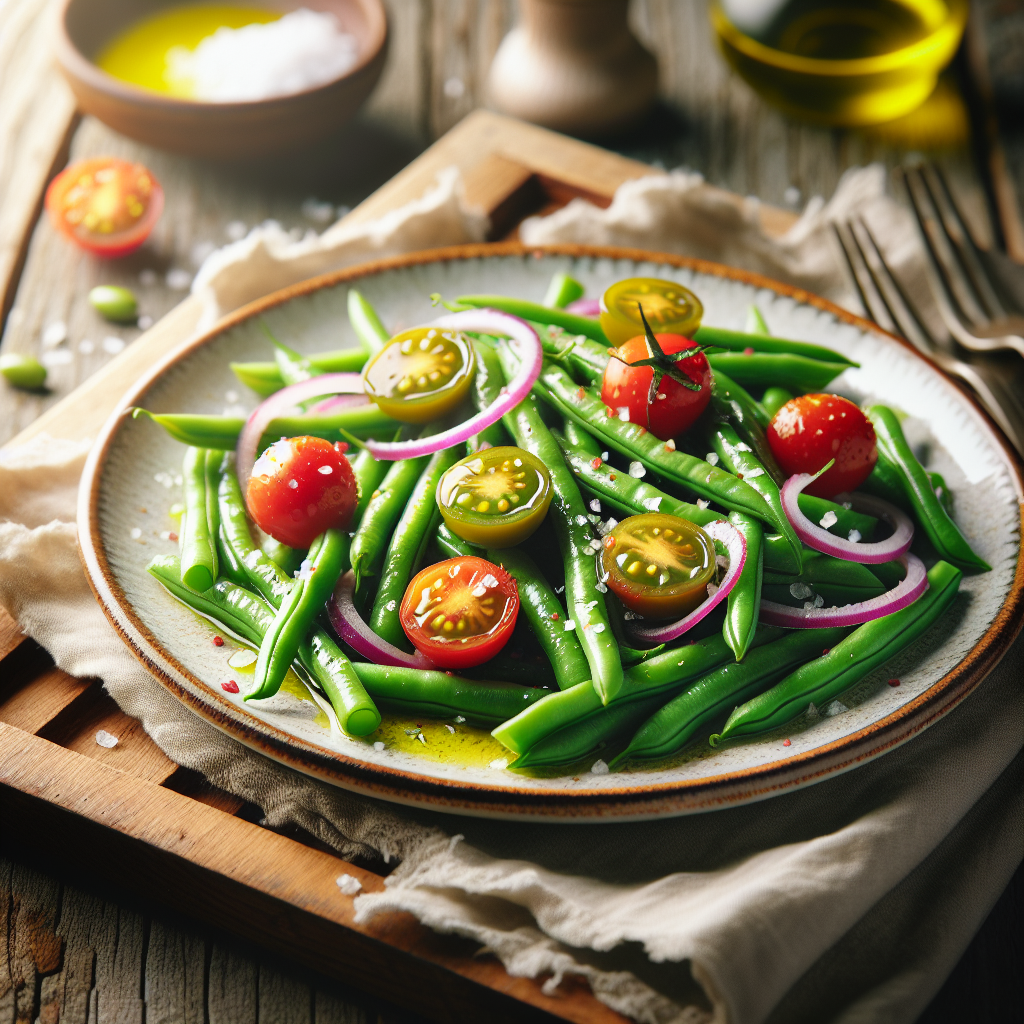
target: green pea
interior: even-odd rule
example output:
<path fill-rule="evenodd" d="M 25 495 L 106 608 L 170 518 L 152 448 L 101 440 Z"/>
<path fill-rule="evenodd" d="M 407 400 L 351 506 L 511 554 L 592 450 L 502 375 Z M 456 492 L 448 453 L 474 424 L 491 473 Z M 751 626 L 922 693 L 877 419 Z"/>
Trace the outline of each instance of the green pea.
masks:
<path fill-rule="evenodd" d="M 12 386 L 29 390 L 35 390 L 42 387 L 46 379 L 47 371 L 38 360 L 31 356 L 18 353 L 6 353 L 0 356 L 0 372 Z"/>
<path fill-rule="evenodd" d="M 137 301 L 133 293 L 128 289 L 120 286 L 108 285 L 101 285 L 93 288 L 90 292 L 88 298 L 91 305 L 104 317 L 108 320 L 116 322 L 130 322 L 135 321 L 138 311 Z"/>

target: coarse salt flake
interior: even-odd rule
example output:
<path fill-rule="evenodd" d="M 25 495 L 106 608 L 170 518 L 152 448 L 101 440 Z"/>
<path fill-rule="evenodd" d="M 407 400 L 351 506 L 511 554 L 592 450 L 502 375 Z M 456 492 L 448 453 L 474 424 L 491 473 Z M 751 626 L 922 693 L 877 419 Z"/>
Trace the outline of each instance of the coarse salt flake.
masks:
<path fill-rule="evenodd" d="M 343 894 L 349 896 L 353 896 L 362 891 L 363 887 L 360 881 L 356 878 L 348 874 L 340 874 L 336 880 L 336 884 Z"/>
<path fill-rule="evenodd" d="M 644 499 L 642 503 L 643 507 L 652 512 L 656 512 L 659 510 L 662 499 L 661 495 L 660 496 Z"/>
<path fill-rule="evenodd" d="M 258 659 L 256 652 L 249 649 L 242 649 L 234 652 L 228 660 L 228 665 L 234 668 L 245 668 L 255 663 Z"/>
<path fill-rule="evenodd" d="M 594 513 L 601 513 L 601 504 L 599 500 L 595 498 L 589 504 L 589 506 Z"/>
<path fill-rule="evenodd" d="M 385 743 L 382 741 L 375 741 L 373 745 L 374 750 L 379 752 L 385 750 Z"/>
<path fill-rule="evenodd" d="M 861 532 L 856 529 L 851 529 L 848 534 L 848 538 L 849 542 L 854 543 L 859 543 L 862 538 Z"/>
<path fill-rule="evenodd" d="M 141 538 L 142 534 L 142 530 L 140 528 L 136 527 L 130 530 L 130 535 L 131 539 L 137 540 Z"/>
<path fill-rule="evenodd" d="M 507 768 L 509 763 L 507 758 L 497 758 L 489 763 L 489 768 L 500 770 Z"/>
<path fill-rule="evenodd" d="M 601 775 L 608 774 L 610 770 L 608 765 L 604 760 L 598 759 L 592 766 L 591 773 L 595 775 Z"/>
<path fill-rule="evenodd" d="M 819 525 L 826 529 L 830 528 L 838 522 L 838 517 L 834 511 L 830 510 L 829 509 L 819 521 Z"/>
<path fill-rule="evenodd" d="M 640 461 L 632 461 L 629 465 L 628 472 L 630 476 L 635 479 L 640 479 L 646 475 L 646 469 Z"/>
<path fill-rule="evenodd" d="M 705 511 L 710 505 L 710 500 L 698 499 L 696 503 L 698 507 Z"/>
<path fill-rule="evenodd" d="M 118 738 L 105 730 L 100 729 L 95 735 L 95 742 L 100 746 L 109 749 L 115 747 L 118 743 Z"/>
<path fill-rule="evenodd" d="M 567 619 L 564 624 L 564 631 L 571 631 L 575 629 L 575 623 L 572 619 Z"/>
<path fill-rule="evenodd" d="M 705 455 L 705 461 L 713 466 L 717 466 L 719 462 L 719 457 L 715 452 L 711 452 Z"/>

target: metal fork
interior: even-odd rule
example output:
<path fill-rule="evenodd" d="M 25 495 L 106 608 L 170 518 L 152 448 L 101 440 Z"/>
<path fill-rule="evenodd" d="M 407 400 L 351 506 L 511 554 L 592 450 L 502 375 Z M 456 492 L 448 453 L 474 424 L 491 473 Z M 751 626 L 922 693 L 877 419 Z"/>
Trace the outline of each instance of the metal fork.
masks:
<path fill-rule="evenodd" d="M 964 347 L 972 351 L 989 352 L 1010 349 L 1024 355 L 1024 269 L 999 252 L 982 250 L 976 246 L 941 171 L 932 163 L 916 167 L 897 168 L 894 174 L 903 184 L 916 219 L 928 264 L 930 284 L 938 311 L 951 335 Z"/>
<path fill-rule="evenodd" d="M 844 225 L 833 224 L 833 228 L 863 306 L 872 320 L 885 330 L 904 337 L 916 348 L 948 374 L 967 383 L 1016 449 L 1024 455 L 1024 410 L 1013 387 L 1001 388 L 999 397 L 985 376 L 973 365 L 949 352 L 951 339 L 935 337 L 891 271 L 880 248 L 863 219 L 857 219 Z"/>

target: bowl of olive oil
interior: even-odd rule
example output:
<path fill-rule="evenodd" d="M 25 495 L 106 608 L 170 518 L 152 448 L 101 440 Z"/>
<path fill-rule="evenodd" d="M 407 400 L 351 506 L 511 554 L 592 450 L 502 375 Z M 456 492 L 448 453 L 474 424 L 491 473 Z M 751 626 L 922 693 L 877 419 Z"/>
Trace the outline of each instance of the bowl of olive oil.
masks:
<path fill-rule="evenodd" d="M 826 125 L 852 126 L 876 124 L 900 117 L 920 106 L 935 89 L 939 73 L 952 60 L 964 31 L 968 13 L 968 0 L 713 0 L 710 15 L 722 53 L 731 67 L 768 101 L 792 116 Z"/>

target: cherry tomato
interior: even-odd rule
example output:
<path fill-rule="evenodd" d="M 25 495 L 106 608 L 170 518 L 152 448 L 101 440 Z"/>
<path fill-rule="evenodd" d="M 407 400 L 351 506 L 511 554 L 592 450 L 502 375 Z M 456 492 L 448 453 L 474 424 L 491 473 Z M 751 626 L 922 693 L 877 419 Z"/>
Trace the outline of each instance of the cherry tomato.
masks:
<path fill-rule="evenodd" d="M 644 335 L 628 340 L 612 353 L 603 379 L 602 401 L 620 417 L 624 408 L 628 411 L 629 421 L 643 426 L 663 440 L 668 440 L 686 431 L 699 417 L 710 401 L 713 376 L 706 356 L 702 353 L 673 362 L 674 368 L 700 387 L 699 391 L 689 389 L 666 374 L 661 377 L 653 403 L 649 403 L 651 384 L 655 370 L 652 366 L 633 367 L 627 364 L 650 358 L 653 354 Z M 655 334 L 656 340 L 668 356 L 695 346 L 691 340 L 678 334 Z"/>
<path fill-rule="evenodd" d="M 509 446 L 491 448 L 467 457 L 454 465 L 442 477 L 437 488 L 437 502 L 446 523 L 453 532 L 471 543 L 491 547 L 510 547 L 523 541 L 537 529 L 547 513 L 553 492 L 549 473 L 542 461 L 523 449 Z"/>
<path fill-rule="evenodd" d="M 475 371 L 475 356 L 471 345 L 457 332 L 421 326 L 397 335 L 373 358 L 364 371 L 363 377 L 366 394 L 388 415 L 403 422 L 425 423 L 443 416 L 452 411 L 467 396 Z"/>
<path fill-rule="evenodd" d="M 63 235 L 93 254 L 110 258 L 122 256 L 135 250 L 145 241 L 159 218 L 163 207 L 163 189 L 144 165 L 113 158 L 93 158 L 71 164 L 55 177 L 46 191 L 45 204 L 53 224 Z"/>
<path fill-rule="evenodd" d="M 677 619 L 693 610 L 708 597 L 707 585 L 715 580 L 716 556 L 712 540 L 696 525 L 679 517 L 660 513 L 646 513 L 624 519 L 604 539 L 602 563 L 607 585 L 627 608 L 651 619 Z"/>
<path fill-rule="evenodd" d="M 653 278 L 632 278 L 618 282 L 607 289 L 600 300 L 601 310 L 600 321 L 607 338 L 617 346 L 643 333 L 644 329 L 637 305 L 642 305 L 645 316 L 653 331 L 685 335 L 691 335 L 699 326 L 703 313 L 702 303 L 691 291 L 674 282 Z"/>
<path fill-rule="evenodd" d="M 519 609 L 519 597 L 515 580 L 502 568 L 476 556 L 463 556 L 438 563 L 421 571 L 410 584 L 400 605 L 400 620 L 404 631 L 414 646 L 438 665 L 450 669 L 468 668 L 488 660 L 501 650 L 512 635 Z"/>
<path fill-rule="evenodd" d="M 817 472 L 831 460 L 835 460 L 834 466 L 805 489 L 807 493 L 828 499 L 841 492 L 855 490 L 870 474 L 877 460 L 876 436 L 872 424 L 855 404 L 842 397 L 826 394 L 809 394 L 790 400 L 778 410 L 766 431 L 771 450 L 780 466 L 787 475 Z"/>
<path fill-rule="evenodd" d="M 346 446 L 310 436 L 300 436 L 276 441 L 256 460 L 247 489 L 246 500 L 249 513 L 261 529 L 279 541 L 293 548 L 307 548 L 315 538 L 329 528 L 348 529 L 358 500 L 358 488 L 354 474 L 344 452 Z"/>

